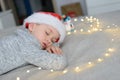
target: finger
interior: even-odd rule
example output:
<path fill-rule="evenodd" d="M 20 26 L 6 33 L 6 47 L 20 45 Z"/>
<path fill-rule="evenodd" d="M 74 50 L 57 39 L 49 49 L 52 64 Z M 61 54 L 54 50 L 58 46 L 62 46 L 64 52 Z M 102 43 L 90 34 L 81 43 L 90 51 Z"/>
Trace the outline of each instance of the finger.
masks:
<path fill-rule="evenodd" d="M 58 47 L 56 47 L 55 50 L 57 54 L 61 54 L 62 52 L 60 48 Z"/>
<path fill-rule="evenodd" d="M 54 53 L 54 51 L 51 47 L 50 49 L 51 53 Z"/>
<path fill-rule="evenodd" d="M 47 52 L 52 53 L 51 49 L 47 49 Z"/>
<path fill-rule="evenodd" d="M 56 48 L 54 47 L 51 48 L 52 53 L 56 53 Z"/>
<path fill-rule="evenodd" d="M 58 49 L 58 53 L 62 54 L 62 51 L 59 47 Z"/>
<path fill-rule="evenodd" d="M 57 54 L 61 54 L 62 52 L 62 50 L 58 47 L 51 47 L 49 52 Z"/>

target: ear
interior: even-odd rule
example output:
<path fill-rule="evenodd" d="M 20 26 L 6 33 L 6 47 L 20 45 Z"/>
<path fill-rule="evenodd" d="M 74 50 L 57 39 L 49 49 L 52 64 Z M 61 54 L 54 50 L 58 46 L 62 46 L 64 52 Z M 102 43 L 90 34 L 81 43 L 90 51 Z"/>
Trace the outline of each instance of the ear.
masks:
<path fill-rule="evenodd" d="M 29 31 L 32 32 L 35 26 L 35 23 L 29 23 L 28 28 Z"/>

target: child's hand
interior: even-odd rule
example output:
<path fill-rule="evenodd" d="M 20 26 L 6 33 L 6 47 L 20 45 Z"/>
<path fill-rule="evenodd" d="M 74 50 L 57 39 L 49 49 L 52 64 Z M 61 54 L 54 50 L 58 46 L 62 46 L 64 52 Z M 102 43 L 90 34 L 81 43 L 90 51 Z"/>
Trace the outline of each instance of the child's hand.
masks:
<path fill-rule="evenodd" d="M 46 48 L 47 52 L 52 53 L 58 54 L 62 54 L 62 50 L 58 47 L 56 46 L 51 45 L 53 46 L 50 46 Z"/>

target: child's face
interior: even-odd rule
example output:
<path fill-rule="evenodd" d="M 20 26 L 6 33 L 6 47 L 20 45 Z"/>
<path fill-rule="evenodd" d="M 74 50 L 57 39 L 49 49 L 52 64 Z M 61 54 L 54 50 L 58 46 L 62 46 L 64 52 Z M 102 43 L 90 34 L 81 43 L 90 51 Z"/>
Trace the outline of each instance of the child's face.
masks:
<path fill-rule="evenodd" d="M 49 25 L 45 24 L 40 24 L 30 23 L 30 24 L 28 28 L 31 33 L 36 37 L 42 46 L 43 49 L 47 48 L 49 46 L 53 44 L 51 43 L 54 43 L 58 41 L 60 36 L 60 35 L 57 30 L 53 27 Z"/>

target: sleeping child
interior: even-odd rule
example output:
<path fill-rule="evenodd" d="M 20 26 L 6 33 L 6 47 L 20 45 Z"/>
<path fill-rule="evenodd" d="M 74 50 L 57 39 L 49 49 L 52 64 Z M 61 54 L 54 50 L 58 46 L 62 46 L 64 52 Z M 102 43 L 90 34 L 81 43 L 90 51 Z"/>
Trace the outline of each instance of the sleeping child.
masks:
<path fill-rule="evenodd" d="M 32 15 L 25 19 L 22 27 L 17 29 L 14 33 L 8 36 L 4 37 L 0 39 L 0 74 L 2 74 L 14 69 L 21 66 L 29 64 L 40 67 L 43 69 L 50 69 L 57 70 L 61 70 L 65 68 L 67 64 L 66 59 L 62 51 L 59 46 L 60 43 L 62 43 L 66 35 L 66 31 L 64 25 L 60 19 L 61 19 L 61 16 L 55 13 L 51 12 L 36 12 L 32 14 Z"/>

